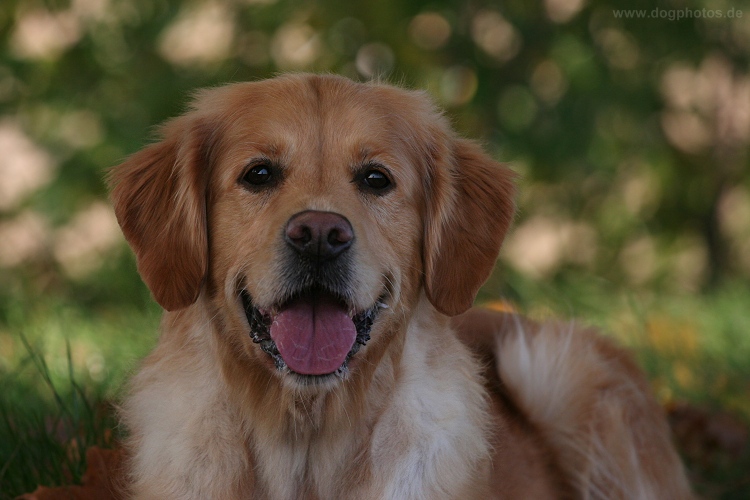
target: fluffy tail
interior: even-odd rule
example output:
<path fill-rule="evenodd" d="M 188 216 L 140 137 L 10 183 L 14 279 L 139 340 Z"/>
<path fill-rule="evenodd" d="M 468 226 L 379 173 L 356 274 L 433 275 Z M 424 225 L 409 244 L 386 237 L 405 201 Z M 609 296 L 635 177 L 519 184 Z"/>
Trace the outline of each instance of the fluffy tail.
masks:
<path fill-rule="evenodd" d="M 592 330 L 579 328 L 573 323 L 559 323 L 533 324 L 514 315 L 507 315 L 510 329 L 497 337 L 496 353 L 499 375 L 518 405 L 557 454 L 560 466 L 583 499 L 684 499 L 692 497 L 683 467 L 671 441 L 670 432 L 662 409 L 652 396 L 647 380 L 627 353 Z"/>
<path fill-rule="evenodd" d="M 552 449 L 562 470 L 576 491 L 575 497 L 585 499 L 684 499 L 693 498 L 682 464 L 672 444 L 670 432 L 663 410 L 653 397 L 647 380 L 630 356 L 612 342 L 590 329 L 579 328 L 573 323 L 554 323 L 536 324 L 514 314 L 490 313 L 494 329 L 494 349 L 499 375 L 510 396 Z"/>

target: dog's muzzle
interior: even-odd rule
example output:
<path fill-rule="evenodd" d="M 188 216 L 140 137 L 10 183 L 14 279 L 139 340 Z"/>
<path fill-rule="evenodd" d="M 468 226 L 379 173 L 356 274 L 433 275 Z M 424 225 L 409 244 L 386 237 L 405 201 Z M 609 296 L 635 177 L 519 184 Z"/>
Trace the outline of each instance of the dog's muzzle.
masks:
<path fill-rule="evenodd" d="M 369 308 L 358 311 L 352 306 L 349 274 L 351 257 L 348 252 L 354 240 L 354 232 L 347 218 L 335 213 L 309 210 L 291 216 L 284 230 L 284 239 L 287 245 L 287 265 L 281 278 L 288 291 L 280 301 L 268 309 L 260 309 L 254 305 L 251 296 L 243 286 L 240 294 L 250 328 L 251 337 L 274 361 L 277 368 L 308 376 L 317 376 L 333 374 L 345 375 L 349 359 L 369 340 L 371 328 L 379 311 L 385 307 L 384 294 Z"/>

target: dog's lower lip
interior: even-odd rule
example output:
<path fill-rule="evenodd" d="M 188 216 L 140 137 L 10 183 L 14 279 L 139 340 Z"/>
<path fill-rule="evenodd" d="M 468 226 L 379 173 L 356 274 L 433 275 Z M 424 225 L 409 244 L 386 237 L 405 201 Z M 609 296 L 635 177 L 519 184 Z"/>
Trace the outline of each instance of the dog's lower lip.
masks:
<path fill-rule="evenodd" d="M 370 339 L 370 332 L 374 322 L 380 310 L 388 308 L 384 292 L 372 306 L 362 311 L 356 311 L 353 307 L 348 307 L 350 317 L 356 329 L 356 337 L 353 345 L 340 366 L 332 372 L 316 375 L 311 375 L 298 373 L 288 367 L 270 334 L 270 328 L 275 316 L 283 306 L 295 298 L 312 293 L 321 293 L 313 289 L 295 295 L 289 299 L 282 301 L 280 305 L 275 305 L 267 309 L 260 309 L 255 306 L 248 291 L 244 287 L 239 290 L 240 297 L 250 329 L 249 333 L 254 343 L 258 344 L 261 349 L 269 355 L 274 362 L 276 369 L 280 371 L 285 371 L 307 380 L 322 380 L 332 376 L 344 377 L 348 372 L 348 365 L 350 360 Z M 337 299 L 344 305 L 343 299 Z"/>

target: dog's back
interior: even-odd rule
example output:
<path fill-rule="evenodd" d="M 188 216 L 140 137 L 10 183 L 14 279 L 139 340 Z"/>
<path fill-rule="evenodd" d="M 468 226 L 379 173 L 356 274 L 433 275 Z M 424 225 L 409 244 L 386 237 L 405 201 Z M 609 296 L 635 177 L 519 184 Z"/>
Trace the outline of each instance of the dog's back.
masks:
<path fill-rule="evenodd" d="M 514 423 L 547 454 L 546 461 L 553 477 L 559 478 L 558 491 L 564 491 L 574 498 L 639 499 L 684 499 L 693 498 L 681 462 L 671 443 L 670 432 L 660 406 L 652 396 L 647 380 L 627 352 L 593 330 L 579 327 L 572 322 L 535 323 L 518 315 L 475 308 L 452 320 L 460 336 L 487 364 L 486 375 L 497 411 Z"/>

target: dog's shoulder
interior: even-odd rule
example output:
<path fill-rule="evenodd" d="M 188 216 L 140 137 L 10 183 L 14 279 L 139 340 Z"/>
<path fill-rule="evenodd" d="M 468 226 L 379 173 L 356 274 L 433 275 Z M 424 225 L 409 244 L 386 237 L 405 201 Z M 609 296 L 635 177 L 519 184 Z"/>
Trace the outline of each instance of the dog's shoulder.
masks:
<path fill-rule="evenodd" d="M 128 444 L 133 452 L 129 454 L 129 490 L 134 497 L 143 498 L 158 491 L 162 498 L 213 498 L 218 491 L 222 498 L 233 498 L 230 492 L 251 491 L 253 478 L 248 454 L 242 439 L 241 421 L 230 403 L 212 348 L 208 323 L 193 317 L 195 311 L 166 314 L 162 322 L 162 334 L 157 348 L 144 360 L 139 372 L 130 382 L 128 398 L 120 409 L 121 418 L 131 432 Z"/>

